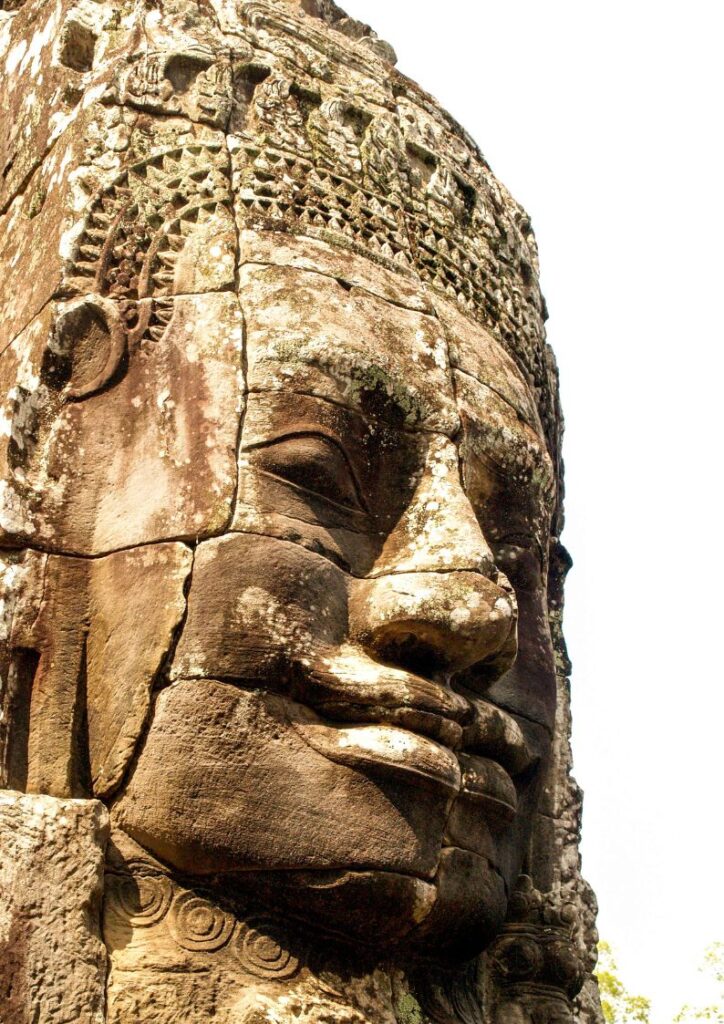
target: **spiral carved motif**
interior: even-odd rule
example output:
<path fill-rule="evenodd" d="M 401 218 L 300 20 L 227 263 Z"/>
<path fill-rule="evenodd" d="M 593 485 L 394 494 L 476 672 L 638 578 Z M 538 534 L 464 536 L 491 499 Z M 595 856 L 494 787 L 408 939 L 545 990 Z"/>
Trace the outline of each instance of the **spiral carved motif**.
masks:
<path fill-rule="evenodd" d="M 243 968 L 249 973 L 261 978 L 277 980 L 283 980 L 291 977 L 300 969 L 300 960 L 289 951 L 287 937 L 275 921 L 267 917 L 257 917 L 249 920 L 236 938 L 236 954 Z"/>
<path fill-rule="evenodd" d="M 150 927 L 161 921 L 166 914 L 171 903 L 172 889 L 170 879 L 163 875 L 147 873 L 139 873 L 133 876 L 115 876 L 112 882 L 112 890 L 119 908 L 129 923 L 135 927 Z"/>
<path fill-rule="evenodd" d="M 230 940 L 234 927 L 234 919 L 217 906 L 195 893 L 187 892 L 179 895 L 174 901 L 168 924 L 173 937 L 180 946 L 189 951 L 213 952 L 223 947 Z"/>

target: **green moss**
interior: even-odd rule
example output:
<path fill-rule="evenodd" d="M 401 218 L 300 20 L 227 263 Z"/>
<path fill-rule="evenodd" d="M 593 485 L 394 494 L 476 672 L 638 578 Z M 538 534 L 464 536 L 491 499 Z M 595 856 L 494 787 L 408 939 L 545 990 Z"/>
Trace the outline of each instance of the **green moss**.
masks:
<path fill-rule="evenodd" d="M 395 1009 L 398 1024 L 426 1024 L 426 1020 L 418 1002 L 411 994 L 408 993 L 401 996 L 398 1000 Z"/>
<path fill-rule="evenodd" d="M 44 188 L 38 188 L 33 194 L 30 201 L 27 213 L 28 219 L 34 219 L 40 212 L 44 204 L 48 194 Z"/>
<path fill-rule="evenodd" d="M 389 418 L 390 406 L 394 406 L 400 413 L 399 417 L 392 416 L 392 420 L 398 419 L 411 424 L 417 423 L 424 418 L 424 412 L 420 404 L 406 387 L 400 385 L 382 368 L 375 364 L 371 364 L 366 367 L 354 367 L 352 371 L 353 391 L 361 400 L 361 404 L 365 411 L 374 413 L 376 408 L 381 412 L 381 407 L 386 407 Z"/>

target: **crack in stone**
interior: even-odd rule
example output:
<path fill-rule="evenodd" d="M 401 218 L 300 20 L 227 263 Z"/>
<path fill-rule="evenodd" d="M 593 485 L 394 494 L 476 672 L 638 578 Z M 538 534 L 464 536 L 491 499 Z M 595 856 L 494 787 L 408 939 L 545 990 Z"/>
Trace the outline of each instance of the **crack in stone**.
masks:
<path fill-rule="evenodd" d="M 240 267 L 271 267 L 286 268 L 304 273 L 311 273 L 327 279 L 337 281 L 343 287 L 349 286 L 349 290 L 360 291 L 391 306 L 437 320 L 437 315 L 432 307 L 423 309 L 418 306 L 395 299 L 358 282 L 353 282 L 344 277 L 343 272 L 335 273 L 322 270 L 317 268 L 296 266 L 292 263 L 276 262 L 272 260 L 248 259 L 240 263 Z M 399 271 L 391 271 L 399 274 L 400 279 L 411 285 L 410 279 Z M 313 236 L 306 235 L 294 236 L 314 242 L 319 240 Z M 367 257 L 354 252 L 356 258 L 369 261 Z"/>
<path fill-rule="evenodd" d="M 43 313 L 49 304 L 54 300 L 54 296 L 50 295 L 43 303 L 18 332 L 17 334 L 12 337 L 0 351 L 0 357 L 13 346 L 14 346 L 22 335 Z"/>

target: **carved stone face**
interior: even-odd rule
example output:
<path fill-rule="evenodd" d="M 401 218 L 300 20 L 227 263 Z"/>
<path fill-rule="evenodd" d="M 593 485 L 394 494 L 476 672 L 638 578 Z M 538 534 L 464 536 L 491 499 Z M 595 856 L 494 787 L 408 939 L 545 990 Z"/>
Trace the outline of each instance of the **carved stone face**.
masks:
<path fill-rule="evenodd" d="M 184 873 L 249 879 L 314 922 L 369 943 L 405 942 L 462 955 L 484 945 L 502 923 L 508 891 L 521 867 L 555 703 L 555 684 L 546 606 L 546 556 L 554 478 L 528 388 L 511 360 L 490 337 L 442 300 L 434 308 L 413 292 L 390 302 L 395 277 L 378 271 L 368 289 L 351 285 L 348 264 L 340 253 L 334 276 L 274 263 L 243 266 L 238 290 L 245 323 L 246 404 L 239 437 L 237 494 L 229 526 L 195 548 L 186 615 L 164 685 L 155 697 L 150 725 L 124 790 L 112 805 L 115 822 L 151 852 Z M 198 325 L 179 302 L 171 330 L 193 340 Z M 191 474 L 204 478 L 208 456 L 201 449 Z"/>
<path fill-rule="evenodd" d="M 523 871 L 539 891 L 575 883 L 575 820 L 556 825 L 556 807 L 570 807 L 565 692 L 558 713 L 549 606 L 560 612 L 561 559 L 547 566 L 562 526 L 557 488 L 561 420 L 531 225 L 471 140 L 434 100 L 393 68 L 393 50 L 329 0 L 168 0 L 163 4 L 14 1 L 0 32 L 8 73 L 0 82 L 0 105 L 11 113 L 0 151 L 0 512 L 0 787 L 61 798 L 97 798 L 109 808 L 112 828 L 105 856 L 104 934 L 111 965 L 107 1010 L 115 1022 L 163 1016 L 258 1021 L 267 984 L 268 1019 L 331 1020 L 389 1019 L 423 980 L 448 1021 L 478 1003 L 477 971 L 418 970 L 419 961 L 470 960 L 498 936 L 551 925 L 517 916 L 513 887 Z M 517 984 L 560 988 L 563 959 L 538 957 L 541 974 L 498 972 L 504 1015 L 520 1002 Z"/>

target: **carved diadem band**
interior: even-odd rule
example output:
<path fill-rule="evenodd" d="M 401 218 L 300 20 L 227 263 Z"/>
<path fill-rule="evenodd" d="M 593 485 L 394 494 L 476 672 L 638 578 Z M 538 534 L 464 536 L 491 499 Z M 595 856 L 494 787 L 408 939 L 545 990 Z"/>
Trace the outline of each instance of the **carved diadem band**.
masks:
<path fill-rule="evenodd" d="M 514 357 L 537 394 L 548 436 L 554 440 L 558 412 L 549 393 L 556 390 L 555 373 L 544 335 L 545 312 L 537 281 L 537 251 L 528 218 L 495 177 L 473 142 L 437 104 L 376 54 L 368 35 L 355 38 L 322 27 L 318 18 L 304 16 L 287 3 L 239 0 L 225 24 L 223 40 L 182 40 L 141 53 L 119 69 L 104 102 L 163 117 L 180 117 L 204 127 L 194 138 L 135 159 L 131 150 L 126 168 L 91 200 L 87 223 L 66 273 L 66 290 L 138 300 L 194 290 L 194 271 L 224 224 L 316 237 L 366 257 L 445 296 L 486 327 Z M 233 273 L 216 273 L 216 282 L 205 282 L 204 289 L 233 287 Z"/>

